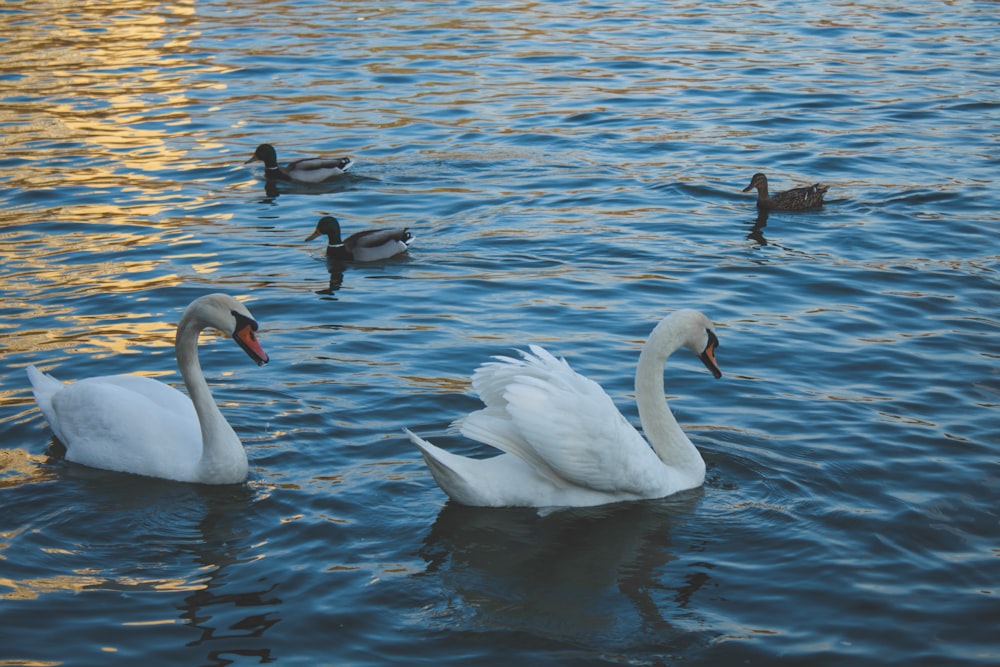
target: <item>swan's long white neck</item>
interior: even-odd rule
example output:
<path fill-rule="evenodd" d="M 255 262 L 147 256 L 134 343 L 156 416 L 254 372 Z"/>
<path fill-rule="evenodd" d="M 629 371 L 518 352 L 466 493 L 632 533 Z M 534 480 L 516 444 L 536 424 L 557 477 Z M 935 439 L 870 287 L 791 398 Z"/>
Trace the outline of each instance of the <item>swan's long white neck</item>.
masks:
<path fill-rule="evenodd" d="M 175 344 L 175 353 L 179 369 L 198 417 L 202 439 L 202 456 L 197 465 L 199 477 L 217 481 L 221 478 L 232 478 L 236 483 L 246 478 L 247 464 L 246 455 L 240 440 L 222 414 L 215 402 L 200 366 L 197 350 L 199 334 L 206 326 L 196 313 L 186 312 L 178 326 Z"/>
<path fill-rule="evenodd" d="M 644 432 L 656 454 L 665 465 L 692 475 L 704 475 L 705 465 L 702 457 L 675 420 L 665 399 L 664 370 L 667 358 L 675 351 L 684 345 L 689 328 L 681 313 L 675 313 L 662 321 L 654 328 L 641 352 L 635 376 L 635 387 L 638 410 Z"/>

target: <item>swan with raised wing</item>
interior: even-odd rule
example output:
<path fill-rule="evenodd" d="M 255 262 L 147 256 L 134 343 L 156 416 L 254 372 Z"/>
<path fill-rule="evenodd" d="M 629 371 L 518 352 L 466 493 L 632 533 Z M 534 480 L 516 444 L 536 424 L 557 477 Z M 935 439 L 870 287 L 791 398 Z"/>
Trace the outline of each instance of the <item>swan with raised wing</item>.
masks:
<path fill-rule="evenodd" d="M 573 371 L 565 360 L 558 359 L 539 346 L 533 346 L 518 359 L 500 357 L 477 368 L 471 384 L 486 406 L 456 423 L 464 436 L 502 450 L 503 454 L 487 459 L 474 459 L 450 453 L 404 429 L 421 452 L 436 482 L 451 499 L 464 505 L 549 507 L 590 506 L 628 500 L 659 498 L 702 485 L 706 470 L 703 458 L 673 417 L 664 397 L 663 373 L 667 358 L 682 346 L 694 352 L 716 378 L 722 376 L 714 355 L 719 343 L 711 320 L 696 310 L 679 310 L 661 320 L 641 350 L 635 377 L 635 389 L 640 419 L 648 443 L 619 411 L 605 391 L 596 383 Z"/>

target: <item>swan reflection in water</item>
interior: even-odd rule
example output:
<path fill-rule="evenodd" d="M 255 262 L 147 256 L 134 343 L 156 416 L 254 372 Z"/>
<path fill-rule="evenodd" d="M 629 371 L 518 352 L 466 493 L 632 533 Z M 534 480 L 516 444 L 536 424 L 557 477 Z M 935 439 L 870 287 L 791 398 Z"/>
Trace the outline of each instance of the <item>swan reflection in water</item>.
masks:
<path fill-rule="evenodd" d="M 151 637 L 168 655 L 183 656 L 183 664 L 230 664 L 240 656 L 257 658 L 261 664 L 275 660 L 267 632 L 281 621 L 282 598 L 278 594 L 280 582 L 268 577 L 247 573 L 262 556 L 259 533 L 242 519 L 254 512 L 259 490 L 248 484 L 219 486 L 186 485 L 129 475 L 117 476 L 76 466 L 72 473 L 78 478 L 86 476 L 99 489 L 88 495 L 129 516 L 134 525 L 129 538 L 136 540 L 132 556 L 136 567 L 159 582 L 155 589 L 170 597 L 169 606 L 177 611 L 180 623 L 190 631 L 173 637 L 150 627 Z M 179 579 L 171 579 L 170 570 L 180 569 Z M 183 590 L 183 598 L 177 598 L 170 590 Z"/>
<path fill-rule="evenodd" d="M 278 592 L 281 582 L 257 573 L 255 563 L 263 561 L 260 534 L 244 518 L 254 513 L 259 491 L 248 484 L 215 486 L 184 484 L 72 465 L 59 465 L 54 461 L 44 466 L 59 480 L 51 499 L 39 502 L 36 517 L 46 517 L 45 534 L 63 545 L 56 553 L 35 565 L 32 576 L 16 585 L 23 590 L 33 590 L 39 581 L 55 582 L 94 605 L 90 614 L 77 620 L 68 634 L 84 634 L 111 647 L 117 644 L 155 646 L 161 660 L 174 664 L 231 664 L 236 656 L 251 656 L 261 663 L 274 661 L 270 629 L 281 622 L 283 600 Z M 134 625 L 108 625 L 107 593 L 134 607 Z M 142 623 L 153 608 L 163 615 L 163 622 Z M 41 531 L 25 530 L 20 539 L 30 541 Z M 15 550 L 31 546 L 12 544 Z M 71 500 L 74 504 L 70 511 L 64 508 Z"/>
<path fill-rule="evenodd" d="M 490 509 L 466 507 L 448 501 L 425 539 L 419 555 L 428 563 L 422 575 L 438 577 L 447 591 L 440 606 L 432 606 L 426 621 L 471 631 L 518 630 L 541 637 L 584 641 L 589 644 L 602 639 L 617 647 L 625 637 L 643 641 L 667 642 L 686 633 L 670 620 L 690 603 L 693 595 L 710 580 L 710 565 L 686 562 L 685 554 L 677 555 L 669 537 L 672 524 L 685 521 L 702 496 L 701 488 L 660 500 L 623 503 L 595 507 L 567 509 L 541 515 L 536 510 L 522 508 Z"/>
<path fill-rule="evenodd" d="M 233 517 L 246 516 L 256 494 L 250 487 L 242 485 L 225 488 L 197 488 L 204 498 L 208 509 L 197 525 L 202 539 L 192 541 L 191 547 L 203 573 L 202 585 L 186 596 L 180 606 L 180 617 L 187 626 L 200 632 L 200 637 L 185 644 L 189 647 L 203 646 L 208 649 L 207 658 L 211 664 L 229 664 L 233 662 L 224 655 L 258 658 L 260 663 L 271 662 L 274 657 L 264 638 L 265 633 L 282 620 L 279 611 L 283 600 L 275 594 L 278 583 L 254 579 L 252 589 L 236 583 L 226 574 L 229 567 L 251 562 L 259 558 L 254 545 L 256 534 Z"/>

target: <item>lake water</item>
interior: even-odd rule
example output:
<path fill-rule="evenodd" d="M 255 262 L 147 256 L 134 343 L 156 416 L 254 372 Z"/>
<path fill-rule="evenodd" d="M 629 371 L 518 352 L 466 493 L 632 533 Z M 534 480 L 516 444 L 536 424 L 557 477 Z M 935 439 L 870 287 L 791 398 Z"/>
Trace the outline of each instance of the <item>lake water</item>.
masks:
<path fill-rule="evenodd" d="M 1000 662 L 1000 152 L 1000 13 L 995 2 L 827 3 L 313 2 L 5 3 L 0 9 L 0 284 L 0 665 L 334 665 L 994 665 Z M 401 430 L 406 425 L 454 452 L 481 457 L 490 452 L 449 429 L 451 421 L 478 406 L 467 379 L 479 362 L 540 343 L 604 386 L 629 420 L 638 424 L 631 381 L 640 346 L 659 318 L 683 306 L 701 309 L 717 323 L 723 378 L 715 381 L 692 355 L 678 355 L 665 372 L 672 409 L 708 462 L 704 488 L 664 500 L 553 512 L 472 509 L 448 503 Z M 136 371 L 180 387 L 171 343 L 179 313 L 196 297 L 216 290 L 240 297 L 257 317 L 271 364 L 257 369 L 228 339 L 205 335 L 200 355 L 217 400 L 246 445 L 252 471 L 245 486 L 201 487 L 93 470 L 68 463 L 32 399 L 23 368 L 31 362 L 63 379 Z M 321 215 L 336 215 L 347 233 L 374 226 L 409 226 L 417 239 L 407 257 L 329 272 L 322 242 L 303 243 Z M 243 164 L 261 142 L 275 143 L 281 161 L 317 154 L 353 156 L 354 174 L 325 188 L 265 190 L 261 166 Z M 825 209 L 759 218 L 746 187 L 755 171 L 767 172 L 775 191 L 819 181 L 831 185 Z"/>

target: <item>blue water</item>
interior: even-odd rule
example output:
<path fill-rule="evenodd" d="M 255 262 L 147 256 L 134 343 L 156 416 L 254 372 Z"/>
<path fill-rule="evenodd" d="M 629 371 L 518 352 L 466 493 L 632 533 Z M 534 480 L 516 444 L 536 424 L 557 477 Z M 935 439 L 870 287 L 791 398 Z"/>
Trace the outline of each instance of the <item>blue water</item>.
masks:
<path fill-rule="evenodd" d="M 1000 662 L 1000 194 L 999 16 L 996 3 L 708 3 L 142 2 L 53 5 L 11 1 L 0 7 L 0 285 L 0 664 L 339 665 L 993 665 Z M 693 357 L 672 359 L 665 376 L 672 409 L 708 462 L 704 488 L 663 500 L 557 512 L 471 509 L 448 503 L 400 429 L 407 425 L 452 451 L 479 457 L 490 452 L 448 429 L 451 421 L 478 406 L 467 379 L 478 363 L 532 343 L 543 345 L 604 386 L 629 420 L 638 424 L 631 382 L 640 345 L 660 317 L 680 307 L 700 308 L 717 323 L 723 378 L 715 381 Z M 258 369 L 223 336 L 204 336 L 200 354 L 218 403 L 246 445 L 252 471 L 245 486 L 198 487 L 88 469 L 67 462 L 30 395 L 23 368 L 31 362 L 63 379 L 136 371 L 180 387 L 171 341 L 179 313 L 195 297 L 215 290 L 238 296 L 256 316 L 271 364 Z M 304 243 L 320 215 L 337 215 L 347 233 L 374 226 L 409 226 L 417 240 L 407 257 L 328 272 L 322 242 Z M 353 156 L 354 174 L 328 187 L 265 189 L 261 166 L 243 163 L 266 140 L 284 161 L 315 154 Z M 757 217 L 752 195 L 740 192 L 758 170 L 779 190 L 820 181 L 831 186 L 824 210 Z"/>

